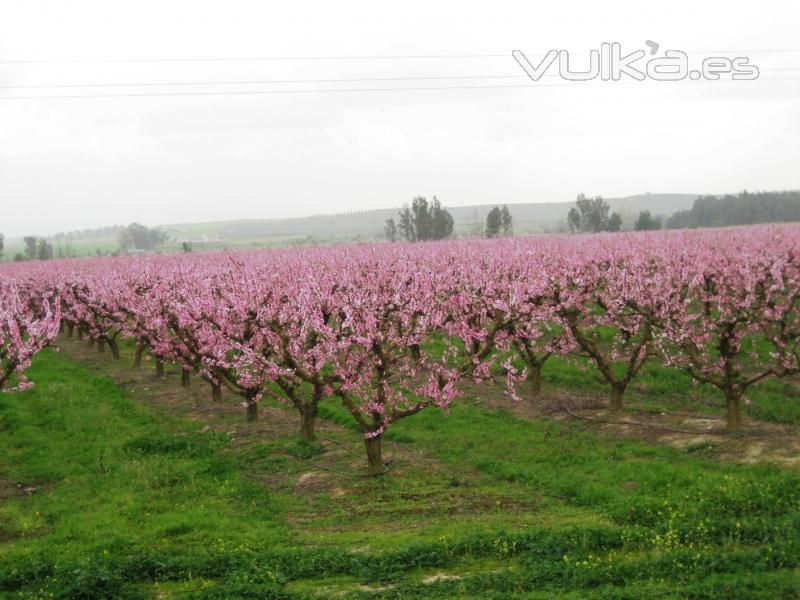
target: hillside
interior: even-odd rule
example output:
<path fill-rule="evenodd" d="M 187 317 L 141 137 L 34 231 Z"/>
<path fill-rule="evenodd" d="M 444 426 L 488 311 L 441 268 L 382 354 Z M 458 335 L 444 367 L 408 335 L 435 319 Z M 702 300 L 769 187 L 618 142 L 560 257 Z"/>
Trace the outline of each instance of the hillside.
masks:
<path fill-rule="evenodd" d="M 397 215 L 399 208 L 395 208 L 285 219 L 257 219 L 161 225 L 172 238 L 242 240 L 265 237 L 278 239 L 312 237 L 366 239 L 380 237 L 386 220 Z M 533 233 L 556 227 L 566 216 L 573 202 L 550 202 L 515 204 L 509 205 L 516 229 L 519 233 Z M 670 215 L 677 211 L 690 209 L 697 194 L 645 194 L 626 197 L 607 199 L 612 211 L 618 211 L 624 214 L 635 215 L 641 210 L 649 210 L 655 214 Z M 464 234 L 475 222 L 482 223 L 493 204 L 472 206 L 446 206 L 454 218 L 456 232 Z"/>
<path fill-rule="evenodd" d="M 169 240 L 162 250 L 166 252 L 179 251 L 183 240 L 189 240 L 196 249 L 261 247 L 294 243 L 314 243 L 368 241 L 382 238 L 385 221 L 398 215 L 399 208 L 383 209 L 284 219 L 253 219 L 157 225 L 168 233 Z M 515 230 L 519 234 L 542 233 L 565 227 L 565 218 L 574 202 L 508 204 L 513 219 Z M 649 210 L 654 214 L 666 216 L 690 209 L 698 194 L 643 194 L 632 196 L 607 199 L 611 209 L 622 214 L 626 223 L 631 224 L 640 210 Z M 488 212 L 495 204 L 472 206 L 446 206 L 454 218 L 456 235 L 468 235 L 475 230 L 476 225 L 483 225 Z M 80 237 L 69 242 L 69 249 L 77 256 L 90 256 L 115 252 L 118 248 L 117 237 L 104 231 L 101 235 Z M 3 260 L 11 260 L 15 254 L 24 252 L 25 247 L 21 238 L 6 239 Z M 52 235 L 50 239 L 57 256 L 65 244 Z"/>

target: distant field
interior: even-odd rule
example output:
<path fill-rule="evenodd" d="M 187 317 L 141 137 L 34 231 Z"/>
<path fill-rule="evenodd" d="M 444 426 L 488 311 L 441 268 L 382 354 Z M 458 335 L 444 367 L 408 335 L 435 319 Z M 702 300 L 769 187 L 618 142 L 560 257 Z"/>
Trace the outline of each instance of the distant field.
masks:
<path fill-rule="evenodd" d="M 158 251 L 167 253 L 181 251 L 181 240 L 192 240 L 194 250 L 273 247 L 300 244 L 328 244 L 369 242 L 383 239 L 384 221 L 397 215 L 399 209 L 379 209 L 374 210 L 286 219 L 254 219 L 158 225 L 169 234 L 169 241 Z M 535 234 L 547 232 L 564 222 L 571 203 L 560 202 L 509 204 L 516 234 Z M 697 194 L 645 194 L 628 197 L 607 199 L 611 210 L 620 212 L 631 222 L 640 210 L 649 210 L 655 214 L 667 215 L 690 207 Z M 483 224 L 493 204 L 476 206 L 447 207 L 454 219 L 454 236 L 468 235 L 476 223 Z M 98 250 L 105 255 L 120 250 L 116 238 L 75 240 L 71 245 L 74 255 L 80 257 L 95 256 Z M 15 254 L 25 250 L 21 240 L 7 241 L 3 260 L 12 260 Z M 56 257 L 59 243 L 51 239 Z"/>
<path fill-rule="evenodd" d="M 313 237 L 269 236 L 257 236 L 218 241 L 192 242 L 193 251 L 236 249 L 250 249 L 298 245 L 357 243 L 362 240 L 346 236 L 317 236 Z M 118 242 L 115 238 L 100 238 L 98 239 L 76 240 L 70 244 L 71 256 L 80 257 L 95 257 L 98 249 L 103 256 L 119 252 L 120 248 Z M 24 253 L 25 247 L 23 243 L 16 241 L 6 243 L 2 260 L 11 261 L 17 253 Z M 181 244 L 176 238 L 172 238 L 156 250 L 157 253 L 173 253 L 184 251 Z M 51 241 L 54 246 L 54 254 L 56 258 L 60 255 L 58 243 Z M 66 247 L 62 245 L 62 250 L 66 253 Z"/>
<path fill-rule="evenodd" d="M 69 248 L 74 256 L 80 257 L 97 256 L 97 249 L 104 255 L 118 251 L 119 245 L 116 238 L 97 238 L 99 239 L 76 240 L 71 242 Z M 6 241 L 3 256 L 3 260 L 12 260 L 17 253 L 25 254 L 25 244 L 19 240 L 13 240 L 11 241 Z M 48 241 L 53 245 L 54 252 L 54 256 L 58 257 L 59 253 L 59 248 L 66 254 L 67 250 L 67 246 L 62 244 L 60 247 L 58 242 L 52 239 Z"/>

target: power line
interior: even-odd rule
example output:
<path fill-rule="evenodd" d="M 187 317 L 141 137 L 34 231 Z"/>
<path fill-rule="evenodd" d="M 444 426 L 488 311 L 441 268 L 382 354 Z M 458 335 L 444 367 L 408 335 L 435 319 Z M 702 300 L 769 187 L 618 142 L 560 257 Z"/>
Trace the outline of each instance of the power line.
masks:
<path fill-rule="evenodd" d="M 294 94 L 329 93 L 376 92 L 407 91 L 474 89 L 507 88 L 523 88 L 532 86 L 526 84 L 516 85 L 452 86 L 430 87 L 366 88 L 339 88 L 317 89 L 273 90 L 210 91 L 206 92 L 169 92 L 117 94 L 94 94 L 31 96 L 10 96 L 0 97 L 0 100 L 27 99 L 63 99 L 141 97 L 180 96 L 212 96 L 235 95 L 271 95 Z M 570 84 L 554 84 L 537 87 L 552 87 Z"/>
<path fill-rule="evenodd" d="M 2 96 L 0 100 L 33 100 L 103 98 L 193 96 L 266 95 L 332 93 L 388 92 L 433 91 L 485 89 L 529 88 L 528 89 L 585 85 L 595 87 L 612 82 L 565 82 L 552 84 L 526 84 L 462 86 L 375 88 L 338 88 L 316 89 L 272 90 L 214 91 L 204 92 L 173 92 L 153 93 L 95 94 L 57 95 L 15 96 Z M 698 80 L 690 83 L 743 83 L 742 81 L 726 80 Z M 800 80 L 800 77 L 758 79 L 753 81 L 777 81 Z M 624 85 L 640 85 L 640 82 L 613 82 L 613 86 Z M 679 82 L 657 82 L 661 83 L 681 83 Z"/>
<path fill-rule="evenodd" d="M 108 58 L 104 59 L 86 58 L 64 59 L 32 59 L 0 60 L 0 64 L 8 65 L 23 64 L 85 64 L 92 63 L 96 64 L 111 63 L 178 63 L 201 62 L 255 62 L 278 61 L 325 61 L 348 60 L 400 60 L 435 59 L 508 58 L 510 53 L 485 54 L 481 53 L 472 53 L 468 54 L 437 54 L 405 55 L 351 55 L 329 56 L 268 56 L 246 57 L 193 57 L 173 58 L 169 57 L 151 58 Z M 799 53 L 800 49 L 751 49 L 747 50 L 694 50 L 685 52 L 689 54 L 757 54 L 780 53 Z M 544 53 L 525 53 L 529 56 L 544 56 Z"/>
<path fill-rule="evenodd" d="M 246 80 L 222 81 L 189 81 L 155 82 L 114 82 L 106 83 L 54 84 L 0 85 L 0 89 L 40 89 L 63 88 L 95 88 L 118 87 L 167 87 L 220 85 L 218 86 L 239 85 L 285 84 L 326 83 L 392 82 L 408 81 L 451 80 L 502 79 L 528 79 L 526 74 L 488 74 L 486 75 L 454 75 L 432 76 L 380 77 L 350 78 L 294 79 Z M 761 71 L 768 73 L 775 72 L 798 71 L 800 67 L 769 68 Z M 558 78 L 558 74 L 544 74 L 544 78 Z"/>
<path fill-rule="evenodd" d="M 83 63 L 152 63 L 217 62 L 253 62 L 276 61 L 323 61 L 346 60 L 398 60 L 421 59 L 448 59 L 471 58 L 509 58 L 510 53 L 503 54 L 457 54 L 435 55 L 362 55 L 340 56 L 282 56 L 260 57 L 197 57 L 175 58 L 124 58 L 102 59 L 36 59 L 14 60 L 1 60 L 0 64 L 60 64 Z"/>
<path fill-rule="evenodd" d="M 123 83 L 119 82 L 107 83 L 65 84 L 40 84 L 0 86 L 0 89 L 28 89 L 51 88 L 82 88 L 105 87 L 142 87 L 151 86 L 164 87 L 210 85 L 237 85 L 260 84 L 286 84 L 309 83 L 333 83 L 406 81 L 423 80 L 449 80 L 527 78 L 526 74 L 502 75 L 467 75 L 433 76 L 386 77 L 354 78 L 312 79 L 260 80 L 220 81 L 145 82 L 135 83 Z M 545 77 L 557 77 L 557 75 L 545 75 Z"/>

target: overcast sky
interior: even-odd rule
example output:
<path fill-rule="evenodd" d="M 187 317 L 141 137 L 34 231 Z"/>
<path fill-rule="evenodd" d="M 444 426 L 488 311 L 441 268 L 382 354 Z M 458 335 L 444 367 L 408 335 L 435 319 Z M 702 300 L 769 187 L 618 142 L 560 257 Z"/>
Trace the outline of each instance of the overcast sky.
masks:
<path fill-rule="evenodd" d="M 711 193 L 800 187 L 800 52 L 762 52 L 769 49 L 799 50 L 800 3 L 795 1 L 643 2 L 403 2 L 87 1 L 0 0 L 0 61 L 40 60 L 299 57 L 495 54 L 499 57 L 185 62 L 0 63 L 0 99 L 12 96 L 467 86 L 528 86 L 452 90 L 0 100 L 0 231 L 11 237 L 138 221 L 149 225 L 237 218 L 274 218 L 398 206 L 417 195 L 438 196 L 445 205 L 569 201 L 579 193 L 614 197 L 649 192 Z M 570 49 L 581 62 L 602 42 L 619 41 L 626 52 L 641 49 L 649 38 L 667 49 L 725 54 L 745 50 L 762 73 L 756 82 L 565 83 L 555 76 L 531 83 L 510 55 L 515 48 L 532 55 L 554 49 Z M 490 75 L 504 78 L 155 87 L 65 88 L 12 88 L 7 86 L 233 81 L 359 79 Z"/>

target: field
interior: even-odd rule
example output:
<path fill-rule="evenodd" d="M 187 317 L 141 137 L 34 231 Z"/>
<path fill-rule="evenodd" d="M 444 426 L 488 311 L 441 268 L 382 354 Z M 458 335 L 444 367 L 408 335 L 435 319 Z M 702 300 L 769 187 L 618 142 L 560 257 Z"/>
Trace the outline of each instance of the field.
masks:
<path fill-rule="evenodd" d="M 737 436 L 675 434 L 666 442 L 653 427 L 625 429 L 570 417 L 563 410 L 547 408 L 559 394 L 548 385 L 541 403 L 495 407 L 504 397 L 491 389 L 475 390 L 447 416 L 426 411 L 401 422 L 385 435 L 392 468 L 380 480 L 360 477 L 362 457 L 358 435 L 336 402 L 322 403 L 318 443 L 308 444 L 294 435 L 295 417 L 283 405 L 264 408 L 259 423 L 244 423 L 238 402 L 227 394 L 222 405 L 212 405 L 198 382 L 181 389 L 176 371 L 157 380 L 150 364 L 132 371 L 132 346 L 124 345 L 120 363 L 73 339 L 62 338 L 61 351 L 40 353 L 30 373 L 37 385 L 31 390 L 1 397 L 0 522 L 0 588 L 10 597 L 113 598 L 301 598 L 305 597 L 470 598 L 788 598 L 800 595 L 800 490 L 795 427 L 754 420 Z M 721 422 L 721 399 L 678 381 L 671 394 L 652 393 L 658 379 L 647 378 L 618 420 L 638 420 L 652 414 L 658 399 L 680 412 L 678 419 L 655 421 L 656 426 Z M 594 415 L 591 391 L 583 386 L 565 390 L 581 415 Z M 567 363 L 548 365 L 545 380 L 571 379 L 578 371 Z M 778 404 L 798 386 L 766 392 L 762 399 Z M 797 405 L 781 420 L 798 422 Z"/>
<path fill-rule="evenodd" d="M 0 381 L 0 477 L 0 595 L 36 598 L 800 598 L 800 227 L 786 226 L 717 231 L 363 246 L 70 261 L 5 266 L 0 283 Z"/>

